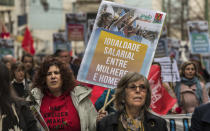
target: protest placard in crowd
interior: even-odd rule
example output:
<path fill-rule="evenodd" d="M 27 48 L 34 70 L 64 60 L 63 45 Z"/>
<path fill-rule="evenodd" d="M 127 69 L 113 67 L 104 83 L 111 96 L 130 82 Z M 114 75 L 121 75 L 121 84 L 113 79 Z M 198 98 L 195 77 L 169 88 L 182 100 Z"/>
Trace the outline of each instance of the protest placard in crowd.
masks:
<path fill-rule="evenodd" d="M 203 63 L 205 68 L 208 72 L 210 75 L 210 55 L 205 55 L 207 56 L 203 56 Z"/>
<path fill-rule="evenodd" d="M 0 58 L 1 58 L 5 55 L 11 54 L 9 55 L 14 55 L 14 44 L 12 39 L 6 39 L 0 38 Z"/>
<path fill-rule="evenodd" d="M 160 116 L 166 120 L 167 124 L 168 131 L 189 131 L 189 129 L 191 125 L 191 120 L 192 114 L 190 113 L 188 114 L 171 114 Z"/>
<path fill-rule="evenodd" d="M 179 50 L 181 43 L 181 41 L 177 39 L 173 38 L 167 37 L 168 52 L 168 55 L 166 56 L 175 58 L 176 62 L 177 61 L 180 59 Z"/>
<path fill-rule="evenodd" d="M 84 41 L 85 38 L 84 33 L 86 27 L 86 23 L 85 22 L 87 18 L 86 14 L 84 13 L 68 13 L 70 14 L 66 14 L 66 24 L 67 36 L 68 40 L 73 41 Z"/>
<path fill-rule="evenodd" d="M 88 43 L 82 63 L 78 75 L 77 80 L 84 82 L 90 83 L 101 86 L 111 88 L 115 87 L 122 76 L 131 71 L 134 72 L 138 72 L 147 77 L 150 67 L 160 35 L 166 14 L 162 12 L 141 9 L 129 7 L 127 6 L 106 1 L 102 1 L 98 12 L 90 39 Z"/>
<path fill-rule="evenodd" d="M 164 38 L 161 38 L 158 42 L 158 43 L 155 53 L 155 58 L 164 57 L 172 57 L 176 59 L 177 60 L 179 60 L 180 56 L 179 55 L 179 50 L 181 41 L 177 39 L 168 37 Z"/>
<path fill-rule="evenodd" d="M 188 21 L 187 24 L 188 30 L 188 34 L 190 42 L 191 52 L 193 54 L 207 54 L 210 50 L 209 36 L 208 31 L 208 22 L 206 21 Z"/>
<path fill-rule="evenodd" d="M 71 49 L 71 45 L 67 39 L 66 34 L 65 32 L 56 32 L 58 33 L 54 33 L 53 36 L 53 48 L 54 52 L 57 52 L 55 51 L 59 49 L 62 50 L 66 50 L 70 51 Z"/>
<path fill-rule="evenodd" d="M 155 57 L 154 55 L 155 58 L 164 57 L 168 56 L 168 43 L 167 38 L 161 38 L 158 42 L 158 43 L 155 53 Z"/>
<path fill-rule="evenodd" d="M 160 63 L 161 67 L 161 74 L 163 82 L 173 82 L 180 81 L 180 77 L 177 65 L 176 60 L 172 59 L 169 57 L 164 57 L 160 58 L 155 58 L 154 61 Z"/>

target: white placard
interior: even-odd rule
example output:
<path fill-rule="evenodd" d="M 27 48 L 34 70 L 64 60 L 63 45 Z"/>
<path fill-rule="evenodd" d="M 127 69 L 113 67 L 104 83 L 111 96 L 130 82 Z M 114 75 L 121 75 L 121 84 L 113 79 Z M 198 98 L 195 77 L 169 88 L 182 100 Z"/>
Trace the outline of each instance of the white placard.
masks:
<path fill-rule="evenodd" d="M 160 63 L 161 67 L 161 74 L 163 82 L 173 82 L 180 81 L 180 77 L 177 65 L 176 60 L 173 59 L 172 61 L 170 57 L 163 57 L 161 58 L 155 58 L 154 61 Z"/>

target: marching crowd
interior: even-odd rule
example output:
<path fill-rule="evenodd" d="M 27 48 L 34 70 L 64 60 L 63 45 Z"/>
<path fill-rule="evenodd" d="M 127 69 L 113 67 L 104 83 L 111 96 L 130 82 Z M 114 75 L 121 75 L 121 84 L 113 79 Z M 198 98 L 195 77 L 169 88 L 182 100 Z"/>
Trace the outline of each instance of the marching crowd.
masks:
<path fill-rule="evenodd" d="M 70 56 L 68 51 L 62 50 L 58 50 L 53 55 L 44 57 L 41 61 L 36 61 L 32 55 L 24 54 L 20 60 L 16 60 L 11 56 L 5 56 L 1 59 L 0 66 L 0 79 L 1 83 L 0 90 L 0 130 L 5 131 L 11 130 L 20 131 L 40 131 L 42 126 L 44 130 L 75 131 L 160 131 L 168 131 L 166 120 L 155 114 L 150 110 L 151 96 L 151 84 L 147 78 L 136 72 L 129 72 L 119 80 L 116 88 L 111 90 L 108 100 L 113 96 L 114 98 L 112 102 L 108 106 L 104 107 L 108 90 L 104 91 L 94 104 L 90 101 L 91 89 L 90 84 L 81 83 L 76 80 L 81 60 L 82 59 L 73 60 Z M 208 104 L 210 92 L 206 84 L 210 80 L 207 72 L 201 66 L 199 61 L 192 60 L 183 63 L 180 68 L 180 73 L 181 81 L 176 83 L 172 89 L 167 82 L 163 84 L 170 95 L 178 101 L 167 114 L 184 113 L 182 114 L 192 113 L 191 125 L 190 130 L 195 131 L 206 130 L 210 130 L 210 104 Z M 42 117 L 48 127 L 45 127 L 41 120 L 39 120 L 37 116 Z M 38 109 L 38 114 L 33 112 L 32 108 Z M 160 66 L 159 63 L 153 63 L 153 65 Z"/>

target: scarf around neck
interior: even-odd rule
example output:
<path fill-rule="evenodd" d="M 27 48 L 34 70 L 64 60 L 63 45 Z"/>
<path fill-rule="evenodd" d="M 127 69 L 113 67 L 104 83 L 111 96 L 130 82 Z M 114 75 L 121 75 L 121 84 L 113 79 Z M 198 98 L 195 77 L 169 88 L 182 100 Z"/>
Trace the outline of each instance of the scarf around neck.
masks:
<path fill-rule="evenodd" d="M 136 118 L 135 119 L 129 118 L 126 112 L 123 112 L 120 116 L 120 121 L 121 121 L 123 126 L 126 130 L 127 131 L 144 131 L 143 118 L 141 117 L 145 116 L 143 114 Z"/>
<path fill-rule="evenodd" d="M 200 105 L 201 104 L 203 103 L 202 96 L 202 88 L 200 84 L 200 80 L 196 77 L 195 77 L 192 79 L 188 79 L 184 77 L 181 77 L 181 81 L 176 83 L 175 89 L 175 93 L 178 101 L 178 104 L 181 105 L 180 98 L 181 97 L 180 94 L 180 88 L 181 84 L 184 84 L 190 87 L 193 85 L 196 85 L 196 90 L 195 94 L 196 92 L 196 97 Z"/>

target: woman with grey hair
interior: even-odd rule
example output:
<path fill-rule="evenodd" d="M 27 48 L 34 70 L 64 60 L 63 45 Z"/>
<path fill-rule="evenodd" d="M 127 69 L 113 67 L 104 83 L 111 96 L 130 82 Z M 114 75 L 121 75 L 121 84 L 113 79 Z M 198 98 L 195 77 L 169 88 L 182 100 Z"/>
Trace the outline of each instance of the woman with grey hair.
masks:
<path fill-rule="evenodd" d="M 149 83 L 147 79 L 142 75 L 138 73 L 134 72 L 131 72 L 126 74 L 126 75 L 122 77 L 117 86 L 115 93 L 115 107 L 117 111 L 118 112 L 112 113 L 110 114 L 99 121 L 98 120 L 97 127 L 97 131 L 120 131 L 118 130 L 123 131 L 123 130 L 130 131 L 146 131 L 150 130 L 155 131 L 167 131 L 166 121 L 163 119 L 149 112 L 149 108 L 151 100 L 151 92 Z"/>

